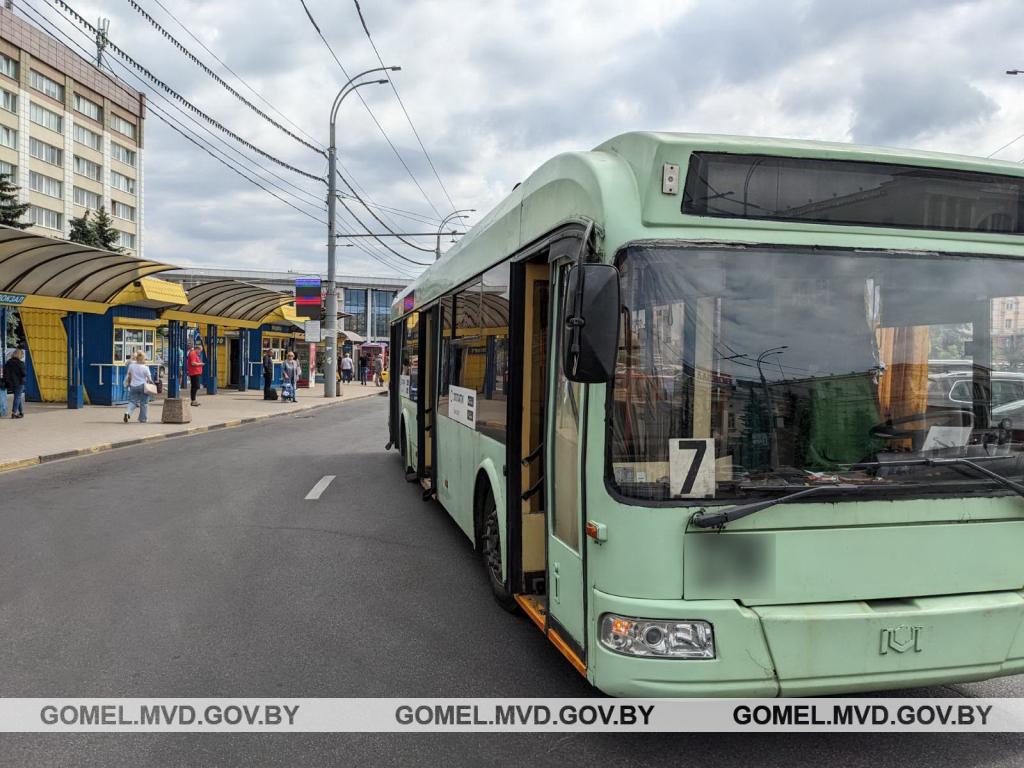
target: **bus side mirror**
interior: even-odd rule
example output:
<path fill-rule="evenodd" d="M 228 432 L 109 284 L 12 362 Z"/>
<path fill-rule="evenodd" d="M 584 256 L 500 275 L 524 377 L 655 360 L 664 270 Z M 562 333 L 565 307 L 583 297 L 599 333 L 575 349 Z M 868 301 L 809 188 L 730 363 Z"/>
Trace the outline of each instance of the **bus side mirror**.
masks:
<path fill-rule="evenodd" d="M 572 267 L 567 275 L 563 355 L 563 369 L 568 380 L 581 383 L 606 383 L 612 379 L 617 358 L 620 321 L 620 287 L 618 270 L 610 264 L 589 263 Z"/>

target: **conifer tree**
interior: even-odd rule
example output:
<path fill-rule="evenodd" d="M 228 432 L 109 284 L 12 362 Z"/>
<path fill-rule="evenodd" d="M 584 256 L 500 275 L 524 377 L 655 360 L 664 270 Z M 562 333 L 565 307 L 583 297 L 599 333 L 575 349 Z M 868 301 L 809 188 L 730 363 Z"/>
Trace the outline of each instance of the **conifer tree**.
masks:
<path fill-rule="evenodd" d="M 30 226 L 30 222 L 22 222 L 21 219 L 30 207 L 28 203 L 18 203 L 18 187 L 10 181 L 10 174 L 0 174 L 0 224 L 19 229 L 25 229 Z"/>

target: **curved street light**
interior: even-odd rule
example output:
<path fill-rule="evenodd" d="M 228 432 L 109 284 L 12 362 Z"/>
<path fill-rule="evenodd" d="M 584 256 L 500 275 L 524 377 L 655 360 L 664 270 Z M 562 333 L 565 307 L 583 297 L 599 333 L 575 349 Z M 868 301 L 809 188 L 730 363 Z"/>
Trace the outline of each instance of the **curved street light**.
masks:
<path fill-rule="evenodd" d="M 335 397 L 337 393 L 336 379 L 337 373 L 337 319 L 336 272 L 336 238 L 335 231 L 337 188 L 336 125 L 337 114 L 343 100 L 356 89 L 367 85 L 386 84 L 388 80 L 384 79 L 356 82 L 361 78 L 372 73 L 387 71 L 394 72 L 402 69 L 396 66 L 374 68 L 361 72 L 348 80 L 335 97 L 330 113 L 329 128 L 330 140 L 328 150 L 329 171 L 327 200 L 328 218 L 328 281 L 325 312 L 327 325 L 326 334 L 326 350 L 324 392 L 325 397 Z"/>
<path fill-rule="evenodd" d="M 435 253 L 435 260 L 441 259 L 440 240 L 445 225 L 451 220 L 455 218 L 459 218 L 464 219 L 469 217 L 464 215 L 464 214 L 476 211 L 476 209 L 460 209 L 446 216 L 441 222 L 438 229 Z"/>

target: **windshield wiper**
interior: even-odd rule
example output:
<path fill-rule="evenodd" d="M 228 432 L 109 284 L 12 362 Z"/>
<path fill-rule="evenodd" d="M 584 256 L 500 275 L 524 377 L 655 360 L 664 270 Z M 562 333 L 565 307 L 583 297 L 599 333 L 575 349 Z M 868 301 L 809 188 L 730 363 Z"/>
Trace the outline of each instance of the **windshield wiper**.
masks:
<path fill-rule="evenodd" d="M 748 516 L 781 503 L 786 503 L 805 496 L 824 491 L 861 492 L 865 486 L 840 484 L 838 485 L 818 485 L 805 488 L 776 498 L 732 507 L 724 511 L 711 513 L 699 512 L 692 517 L 690 522 L 697 528 L 713 528 Z"/>
<path fill-rule="evenodd" d="M 993 480 L 1000 485 L 1013 491 L 1024 498 L 1024 485 L 1015 482 L 1004 476 L 1000 475 L 969 459 L 956 457 L 949 458 L 929 458 L 898 460 L 879 462 L 864 462 L 851 465 L 852 470 L 893 467 L 928 466 L 928 467 L 949 465 L 956 466 L 965 466 Z"/>

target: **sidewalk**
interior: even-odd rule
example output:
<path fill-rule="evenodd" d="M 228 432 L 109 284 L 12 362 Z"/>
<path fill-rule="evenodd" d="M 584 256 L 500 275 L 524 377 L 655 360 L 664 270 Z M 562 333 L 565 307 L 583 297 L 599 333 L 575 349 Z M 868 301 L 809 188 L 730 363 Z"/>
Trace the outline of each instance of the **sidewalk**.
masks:
<path fill-rule="evenodd" d="M 186 424 L 164 424 L 160 422 L 164 395 L 159 395 L 150 404 L 147 424 L 138 423 L 138 410 L 128 424 L 123 422 L 124 406 L 89 406 L 76 410 L 68 409 L 64 403 L 25 403 L 25 419 L 0 419 L 0 472 L 90 453 L 235 426 L 379 395 L 388 390 L 371 385 L 348 384 L 342 387 L 342 398 L 328 400 L 324 398 L 322 385 L 314 389 L 299 389 L 297 404 L 263 400 L 262 390 L 240 391 L 222 388 L 215 396 L 199 395 L 200 406 L 191 408 L 192 423 Z M 8 414 L 13 398 L 8 395 Z"/>

